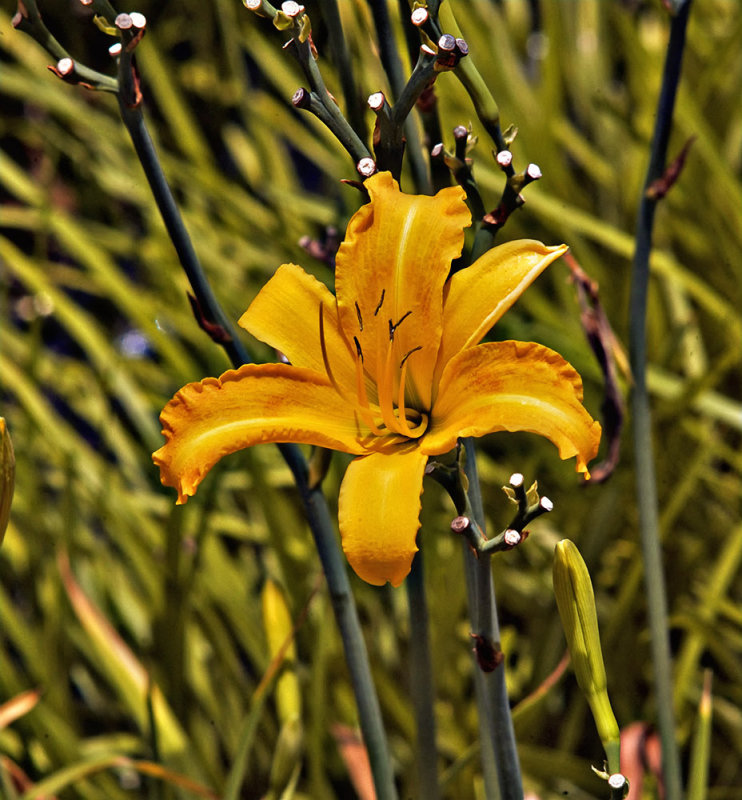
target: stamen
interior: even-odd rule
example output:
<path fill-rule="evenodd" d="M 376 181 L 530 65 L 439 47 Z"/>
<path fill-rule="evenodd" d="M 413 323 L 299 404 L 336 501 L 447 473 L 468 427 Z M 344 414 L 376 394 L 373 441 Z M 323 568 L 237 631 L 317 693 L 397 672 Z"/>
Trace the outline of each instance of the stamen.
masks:
<path fill-rule="evenodd" d="M 375 436 L 384 436 L 383 431 L 376 425 L 369 403 L 365 385 L 365 380 L 363 366 L 363 357 L 358 340 L 354 337 L 358 354 L 356 362 L 356 388 L 358 404 L 357 405 L 357 412 L 362 418 L 365 423 Z"/>
<path fill-rule="evenodd" d="M 324 308 L 322 303 L 320 303 L 319 312 L 319 327 L 320 341 L 323 360 L 327 375 L 332 385 L 341 397 L 347 398 L 346 397 L 335 379 L 329 363 L 329 358 L 327 352 L 324 330 Z"/>
<path fill-rule="evenodd" d="M 405 386 L 407 366 L 405 357 L 402 362 L 399 383 L 397 403 L 398 413 L 398 420 L 405 433 L 408 437 L 412 437 L 412 432 L 407 419 L 407 413 L 405 403 Z"/>
<path fill-rule="evenodd" d="M 394 326 L 391 319 L 389 321 L 388 319 L 389 333 L 389 338 L 390 342 L 393 342 L 394 338 L 395 327 Z"/>
<path fill-rule="evenodd" d="M 405 435 L 405 429 L 399 422 L 394 412 L 393 397 L 393 357 L 393 343 L 389 342 L 384 365 L 381 364 L 381 351 L 377 351 L 377 379 L 378 401 L 383 421 L 388 430 Z"/>
<path fill-rule="evenodd" d="M 359 358 L 361 363 L 363 363 L 364 359 L 364 358 L 361 346 L 357 337 L 353 336 L 355 337 L 353 337 L 356 348 L 358 358 Z"/>
<path fill-rule="evenodd" d="M 357 301 L 355 301 L 355 307 L 357 315 L 359 326 L 360 331 L 362 332 L 363 330 L 363 322 L 360 308 Z"/>
<path fill-rule="evenodd" d="M 383 304 L 385 295 L 385 289 L 382 289 L 382 291 L 380 299 L 378 304 L 374 312 L 374 316 L 378 315 L 379 312 Z"/>

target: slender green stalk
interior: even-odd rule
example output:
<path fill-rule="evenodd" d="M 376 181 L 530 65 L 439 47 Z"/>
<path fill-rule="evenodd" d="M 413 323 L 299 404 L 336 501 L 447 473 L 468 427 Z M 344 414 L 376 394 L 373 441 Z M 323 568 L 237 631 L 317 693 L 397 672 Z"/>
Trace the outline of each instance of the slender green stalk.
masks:
<path fill-rule="evenodd" d="M 368 0 L 375 25 L 381 61 L 393 92 L 396 107 L 408 88 L 410 81 L 405 81 L 402 62 L 399 54 L 386 0 Z M 421 141 L 413 119 L 408 116 L 423 87 L 414 94 L 414 98 L 409 104 L 403 103 L 400 107 L 403 111 L 397 115 L 396 121 L 403 128 L 406 141 L 406 148 L 416 190 L 421 193 L 430 192 L 430 180 L 426 160 L 423 154 Z M 400 136 L 400 152 L 399 163 L 401 167 L 401 155 L 402 141 Z M 398 174 L 394 177 L 399 178 Z"/>
<path fill-rule="evenodd" d="M 483 686 L 476 691 L 480 717 L 485 719 L 488 732 L 489 744 L 492 749 L 497 769 L 500 797 L 504 800 L 523 800 L 522 780 L 506 683 L 504 661 L 500 661 L 491 672 L 483 672 L 477 664 L 475 668 Z M 467 547 L 466 556 L 467 563 L 466 572 L 470 610 L 475 637 L 481 637 L 491 645 L 499 648 L 500 632 L 496 609 L 496 603 L 489 555 L 480 553 L 477 559 Z M 469 485 L 467 494 L 473 520 L 485 531 L 484 515 L 476 463 L 476 452 L 473 439 L 467 437 L 464 441 L 466 455 L 465 470 Z M 489 754 L 483 741 L 482 754 L 484 764 Z M 496 797 L 489 788 L 487 798 Z M 471 607 L 471 597 L 475 597 L 475 608 Z"/>
<path fill-rule="evenodd" d="M 378 800 L 393 800 L 397 797 L 380 708 L 370 669 L 368 655 L 348 577 L 345 561 L 335 537 L 333 521 L 321 490 L 309 486 L 307 464 L 299 448 L 292 444 L 282 444 L 278 447 L 296 481 L 327 581 L 331 600 L 343 642 L 346 659 L 357 702 L 360 725 L 368 752 Z M 123 121 L 131 137 L 169 234 L 198 301 L 208 319 L 222 327 L 230 336 L 219 340 L 235 366 L 250 362 L 250 356 L 237 337 L 213 293 L 196 255 L 191 241 L 164 175 L 139 107 L 132 107 L 132 93 L 124 91 L 119 94 L 119 104 Z M 122 87 L 131 87 L 131 70 L 124 65 L 120 78 Z"/>
<path fill-rule="evenodd" d="M 437 800 L 439 793 L 437 772 L 436 724 L 434 710 L 434 688 L 429 633 L 428 611 L 424 580 L 423 553 L 421 549 L 414 558 L 411 571 L 405 582 L 408 596 L 410 625 L 410 669 L 411 693 L 416 721 L 417 733 L 417 765 L 419 780 L 417 796 L 429 800 Z"/>
<path fill-rule="evenodd" d="M 639 205 L 630 302 L 630 350 L 634 387 L 632 400 L 638 505 L 646 587 L 659 727 L 662 744 L 663 768 L 667 796 L 673 798 L 682 797 L 681 771 L 677 746 L 672 701 L 672 669 L 668 633 L 667 606 L 658 519 L 658 504 L 653 454 L 651 414 L 646 379 L 646 314 L 652 232 L 657 199 L 647 195 L 647 189 L 664 171 L 676 92 L 679 80 L 687 24 L 691 3 L 687 0 L 672 21 L 648 169 Z"/>
<path fill-rule="evenodd" d="M 365 107 L 360 98 L 354 74 L 353 63 L 343 31 L 337 0 L 319 0 L 319 6 L 328 31 L 328 42 L 336 67 L 345 100 L 346 112 L 350 124 L 362 140 L 367 140 L 367 128 L 364 113 Z"/>

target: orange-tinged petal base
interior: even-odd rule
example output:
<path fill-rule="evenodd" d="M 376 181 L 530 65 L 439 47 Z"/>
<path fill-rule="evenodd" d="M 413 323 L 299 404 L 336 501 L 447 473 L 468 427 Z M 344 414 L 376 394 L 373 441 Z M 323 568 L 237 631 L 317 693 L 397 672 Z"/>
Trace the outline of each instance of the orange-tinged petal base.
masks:
<path fill-rule="evenodd" d="M 223 456 L 262 442 L 294 442 L 316 445 L 356 454 L 366 452 L 359 440 L 357 421 L 352 408 L 340 397 L 324 376 L 310 370 L 283 364 L 248 365 L 224 373 L 219 379 L 211 378 L 184 386 L 165 407 L 160 418 L 167 443 L 152 455 L 160 469 L 162 484 L 178 489 L 178 503 L 183 503 L 192 495 L 205 475 Z"/>
<path fill-rule="evenodd" d="M 339 524 L 344 552 L 349 562 L 360 578 L 373 585 L 382 585 L 389 581 L 394 586 L 398 586 L 410 571 L 412 560 L 418 549 L 415 542 L 419 521 L 423 475 L 427 458 L 417 447 L 399 450 L 394 453 L 375 453 L 355 460 L 349 465 L 341 485 L 339 500 Z"/>
<path fill-rule="evenodd" d="M 430 455 L 446 452 L 454 446 L 458 437 L 483 435 L 497 431 L 520 431 L 536 433 L 547 438 L 557 446 L 561 459 L 577 456 L 577 470 L 587 474 L 587 463 L 597 454 L 601 431 L 599 423 L 593 420 L 582 405 L 582 384 L 579 375 L 559 354 L 538 344 L 506 341 L 479 345 L 463 351 L 449 362 L 442 376 L 439 393 L 432 411 L 432 425 L 422 440 L 421 449 Z"/>

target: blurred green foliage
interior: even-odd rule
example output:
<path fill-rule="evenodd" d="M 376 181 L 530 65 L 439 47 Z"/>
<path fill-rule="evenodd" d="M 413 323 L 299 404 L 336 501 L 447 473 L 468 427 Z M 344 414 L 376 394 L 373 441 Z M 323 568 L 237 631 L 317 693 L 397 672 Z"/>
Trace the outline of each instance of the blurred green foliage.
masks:
<path fill-rule="evenodd" d="M 274 447 L 264 446 L 225 460 L 186 508 L 160 485 L 149 455 L 160 443 L 158 411 L 181 384 L 226 370 L 226 358 L 193 323 L 184 279 L 116 110 L 115 98 L 66 85 L 45 69 L 50 59 L 32 40 L 11 28 L 9 7 L 0 14 L 0 401 L 16 449 L 16 496 L 0 560 L 0 703 L 39 687 L 39 702 L 0 731 L 0 792 L 13 799 L 22 772 L 41 785 L 17 796 L 191 798 L 205 795 L 135 761 L 155 761 L 218 794 L 223 790 L 247 718 L 255 724 L 243 797 L 262 798 L 289 739 L 302 766 L 295 797 L 353 797 L 332 726 L 355 723 L 354 703 L 327 597 L 314 589 L 320 569 L 286 469 Z M 687 755 L 706 666 L 715 673 L 709 798 L 736 798 L 742 777 L 742 522 L 741 292 L 742 278 L 742 10 L 736 0 L 695 0 L 670 152 L 696 135 L 684 171 L 658 211 L 648 325 L 658 474 L 676 675 L 678 738 Z M 137 54 L 152 131 L 200 257 L 228 314 L 236 319 L 279 264 L 295 260 L 331 284 L 332 274 L 297 244 L 303 235 L 322 240 L 332 225 L 342 231 L 360 196 L 339 179 L 356 177 L 348 156 L 314 118 L 291 108 L 290 97 L 303 80 L 274 29 L 233 0 L 141 3 L 149 31 Z M 539 163 L 545 175 L 500 235 L 567 242 L 579 263 L 600 284 L 601 298 L 621 343 L 625 341 L 634 216 L 646 163 L 669 23 L 660 0 L 541 2 L 541 32 L 534 32 L 527 0 L 458 3 L 454 5 L 472 56 L 500 105 L 504 125 L 516 124 L 515 164 Z M 535 522 L 527 545 L 494 560 L 512 700 L 524 700 L 553 672 L 566 649 L 551 588 L 551 553 L 558 538 L 576 540 L 594 580 L 611 698 L 620 724 L 654 719 L 630 444 L 625 431 L 622 463 L 608 484 L 578 488 L 573 470 L 547 442 L 527 435 L 493 435 L 482 442 L 480 471 L 491 529 L 501 530 L 510 514 L 501 486 L 517 469 L 555 501 L 556 512 Z M 440 759 L 449 798 L 474 797 L 480 780 L 460 547 L 449 530 L 452 505 L 432 483 L 426 486 L 421 537 L 430 597 Z M 588 766 L 601 760 L 601 747 L 586 704 L 570 674 L 515 717 L 525 780 L 542 798 L 601 796 Z M 405 592 L 370 588 L 354 579 L 403 797 L 416 797 Z M 584 376 L 588 409 L 599 413 L 601 375 L 581 331 L 575 292 L 560 261 L 525 294 L 495 334 L 546 343 L 568 358 Z M 260 597 L 268 576 L 284 589 L 292 619 L 308 604 L 289 665 L 300 689 L 304 739 L 293 738 L 270 684 L 263 704 L 255 696 L 270 659 Z M 442 74 L 435 85 L 446 146 L 453 148 L 452 126 L 470 124 L 480 140 L 473 156 L 475 174 L 489 207 L 497 205 L 503 181 L 465 93 L 452 75 Z M 42 4 L 46 25 L 84 64 L 110 72 L 107 40 L 76 1 Z M 339 4 L 363 97 L 386 86 L 367 5 L 359 1 Z M 340 98 L 320 10 L 307 2 L 328 87 Z M 324 486 L 333 503 L 344 464 L 337 456 Z M 274 358 L 261 344 L 248 341 L 257 358 Z"/>

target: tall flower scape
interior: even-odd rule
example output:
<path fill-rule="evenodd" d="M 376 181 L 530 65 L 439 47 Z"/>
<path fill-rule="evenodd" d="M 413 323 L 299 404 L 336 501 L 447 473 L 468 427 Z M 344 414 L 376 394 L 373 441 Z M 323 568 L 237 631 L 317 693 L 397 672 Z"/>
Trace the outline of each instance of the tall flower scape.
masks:
<path fill-rule="evenodd" d="M 262 442 L 292 442 L 322 446 L 354 455 L 342 482 L 339 499 L 339 525 L 344 551 L 355 572 L 368 583 L 399 585 L 408 573 L 415 554 L 423 476 L 428 458 L 451 451 L 459 437 L 479 436 L 498 431 L 526 431 L 544 436 L 555 444 L 562 459 L 576 457 L 576 468 L 588 478 L 587 464 L 597 453 L 601 430 L 582 405 L 582 384 L 579 375 L 559 354 L 534 342 L 482 342 L 483 337 L 544 269 L 568 249 L 564 245 L 549 247 L 532 240 L 518 240 L 492 248 L 467 268 L 450 274 L 452 261 L 461 253 L 470 216 L 461 187 L 445 188 L 433 197 L 403 194 L 389 173 L 379 173 L 364 181 L 370 200 L 352 216 L 336 260 L 336 296 L 296 264 L 283 264 L 260 292 L 240 320 L 241 326 L 285 355 L 290 363 L 248 365 L 182 388 L 161 412 L 166 444 L 153 455 L 164 484 L 178 490 L 178 503 L 185 503 L 214 464 L 226 455 Z"/>

